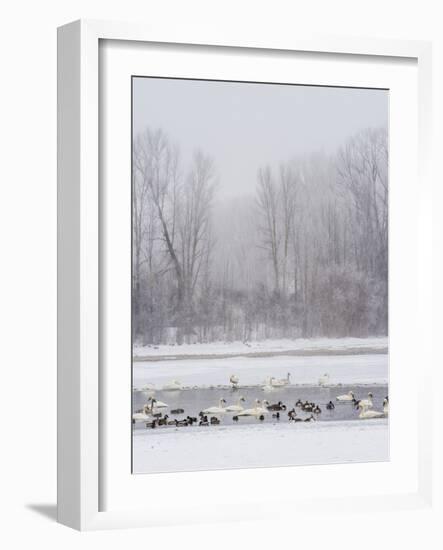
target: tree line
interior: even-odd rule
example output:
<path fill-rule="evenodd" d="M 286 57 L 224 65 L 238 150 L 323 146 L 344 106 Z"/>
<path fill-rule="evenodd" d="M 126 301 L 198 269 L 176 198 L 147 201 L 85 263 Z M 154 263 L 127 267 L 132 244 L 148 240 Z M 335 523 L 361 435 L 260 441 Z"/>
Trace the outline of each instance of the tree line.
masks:
<path fill-rule="evenodd" d="M 187 165 L 181 160 L 179 148 L 163 130 L 148 128 L 135 138 L 133 147 L 132 286 L 133 337 L 142 344 L 181 343 L 323 336 L 334 337 L 386 334 L 388 323 L 388 146 L 386 128 L 367 129 L 350 138 L 334 155 L 316 154 L 291 159 L 277 166 L 265 165 L 258 167 L 255 194 L 228 198 L 221 196 L 214 159 L 198 150 Z"/>

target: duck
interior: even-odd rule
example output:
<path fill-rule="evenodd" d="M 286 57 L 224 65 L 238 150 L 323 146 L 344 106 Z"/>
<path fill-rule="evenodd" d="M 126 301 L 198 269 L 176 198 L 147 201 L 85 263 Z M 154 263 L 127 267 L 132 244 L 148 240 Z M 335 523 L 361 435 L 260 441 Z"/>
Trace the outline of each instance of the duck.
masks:
<path fill-rule="evenodd" d="M 175 423 L 176 427 L 183 426 L 188 426 L 188 424 L 189 424 L 187 419 L 183 419 L 181 420 L 175 419 Z"/>
<path fill-rule="evenodd" d="M 373 407 L 373 402 L 372 400 L 373 396 L 372 392 L 369 392 L 368 395 L 367 399 L 363 399 L 358 402 L 357 406 L 361 407 L 362 408 L 364 407 L 369 409 Z"/>
<path fill-rule="evenodd" d="M 241 404 L 241 403 L 246 401 L 244 397 L 242 396 L 240 396 L 237 401 L 237 404 L 230 405 L 226 407 L 226 411 L 229 412 L 240 412 L 244 410 L 244 408 Z"/>
<path fill-rule="evenodd" d="M 232 418 L 233 421 L 238 422 L 239 419 L 237 415 L 234 415 Z"/>
<path fill-rule="evenodd" d="M 206 414 L 222 414 L 226 412 L 226 408 L 223 407 L 223 404 L 227 402 L 224 398 L 220 398 L 219 402 L 219 406 L 213 406 L 203 410 L 202 412 Z"/>
<path fill-rule="evenodd" d="M 313 410 L 312 412 L 316 414 L 321 414 L 322 410 L 321 409 L 318 405 L 316 405 Z"/>
<path fill-rule="evenodd" d="M 181 383 L 176 380 L 173 380 L 169 383 L 164 385 L 162 388 L 163 391 L 177 391 L 182 390 L 182 386 Z"/>
<path fill-rule="evenodd" d="M 150 428 L 154 429 L 156 427 L 157 423 L 156 419 L 151 422 L 146 422 L 146 428 Z"/>
<path fill-rule="evenodd" d="M 384 413 L 379 411 L 371 410 L 364 406 L 360 406 L 361 411 L 358 418 L 363 419 L 382 418 L 386 415 Z"/>
<path fill-rule="evenodd" d="M 321 386 L 325 386 L 329 384 L 329 375 L 330 374 L 326 373 L 321 376 L 320 377 L 318 383 Z"/>
<path fill-rule="evenodd" d="M 337 401 L 344 402 L 351 402 L 355 400 L 354 393 L 351 391 L 350 391 L 346 394 L 337 396 L 336 399 Z"/>
<path fill-rule="evenodd" d="M 184 409 L 180 408 L 176 408 L 178 409 L 173 409 L 170 411 L 172 415 L 173 414 L 182 414 L 184 413 Z"/>
<path fill-rule="evenodd" d="M 195 417 L 187 416 L 188 421 L 196 423 L 197 422 L 197 418 Z"/>
<path fill-rule="evenodd" d="M 237 388 L 239 381 L 239 377 L 234 374 L 232 374 L 229 380 L 232 386 L 232 389 L 237 389 Z"/>
<path fill-rule="evenodd" d="M 206 420 L 201 419 L 199 422 L 199 426 L 209 426 L 209 422 Z"/>
<path fill-rule="evenodd" d="M 168 420 L 168 416 L 167 414 L 162 418 L 157 419 L 157 422 L 159 426 L 167 425 Z"/>
<path fill-rule="evenodd" d="M 272 418 L 274 418 L 278 420 L 280 419 L 280 414 L 281 413 L 277 412 L 273 414 L 272 413 Z"/>
<path fill-rule="evenodd" d="M 260 415 L 259 418 L 260 421 L 264 421 L 265 418 L 264 415 Z"/>
<path fill-rule="evenodd" d="M 335 409 L 335 405 L 334 404 L 331 400 L 327 403 L 326 408 L 326 409 L 331 410 Z"/>
<path fill-rule="evenodd" d="M 210 418 L 210 424 L 213 425 L 220 424 L 220 420 L 216 417 L 214 416 Z"/>
<path fill-rule="evenodd" d="M 296 403 L 295 404 L 296 407 L 302 407 L 303 403 L 302 403 L 301 399 L 298 399 Z"/>

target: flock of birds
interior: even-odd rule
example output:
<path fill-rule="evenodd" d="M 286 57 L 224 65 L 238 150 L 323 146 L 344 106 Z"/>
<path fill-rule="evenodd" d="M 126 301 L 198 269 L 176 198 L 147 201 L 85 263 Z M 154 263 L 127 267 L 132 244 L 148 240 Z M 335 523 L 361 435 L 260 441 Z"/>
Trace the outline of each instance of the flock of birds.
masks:
<path fill-rule="evenodd" d="M 307 400 L 303 401 L 299 398 L 290 411 L 282 401 L 272 404 L 266 399 L 255 399 L 252 407 L 244 408 L 246 400 L 243 396 L 239 396 L 236 402 L 228 405 L 224 398 L 220 398 L 218 404 L 204 409 L 195 417 L 189 416 L 178 418 L 173 418 L 163 411 L 170 406 L 154 397 L 154 387 L 147 385 L 140 389 L 149 395 L 147 402 L 142 408 L 134 413 L 132 417 L 133 423 L 144 422 L 147 428 L 155 428 L 161 426 L 191 426 L 195 424 L 206 426 L 220 424 L 220 416 L 232 413 L 232 420 L 237 423 L 241 417 L 254 417 L 260 421 L 264 421 L 267 415 L 271 414 L 273 419 L 279 421 L 285 412 L 290 422 L 314 422 L 322 412 L 320 405 Z M 350 404 L 359 410 L 359 419 L 370 419 L 387 417 L 389 412 L 389 400 L 387 395 L 383 401 L 383 411 L 374 410 L 373 395 L 370 391 L 365 399 L 356 399 L 354 392 L 350 391 L 345 394 L 336 396 L 336 403 Z M 274 388 L 289 385 L 290 381 L 290 373 L 284 379 L 268 378 L 262 385 L 263 391 L 269 391 Z M 183 389 L 182 385 L 176 379 L 162 387 L 162 391 L 177 391 Z M 239 380 L 237 376 L 231 374 L 230 381 L 233 391 L 238 389 Z M 329 382 L 329 377 L 326 373 L 319 379 L 319 386 L 326 386 Z M 169 411 L 171 415 L 184 415 L 185 411 L 180 407 Z M 326 409 L 330 411 L 335 409 L 334 401 L 329 401 L 326 405 Z M 304 413 L 301 417 L 298 413 Z"/>

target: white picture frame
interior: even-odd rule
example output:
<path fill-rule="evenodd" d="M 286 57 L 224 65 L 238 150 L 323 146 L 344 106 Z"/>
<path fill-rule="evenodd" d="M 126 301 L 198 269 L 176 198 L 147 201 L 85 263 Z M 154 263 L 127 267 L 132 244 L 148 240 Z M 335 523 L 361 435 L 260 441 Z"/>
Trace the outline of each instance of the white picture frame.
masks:
<path fill-rule="evenodd" d="M 169 33 L 134 24 L 94 21 L 78 21 L 59 28 L 58 36 L 58 294 L 58 522 L 81 530 L 158 525 L 198 521 L 261 518 L 267 491 L 260 490 L 262 501 L 255 494 L 253 510 L 244 506 L 245 501 L 220 515 L 197 504 L 206 492 L 195 489 L 195 505 L 181 513 L 175 508 L 166 515 L 164 506 L 135 508 L 128 491 L 111 510 L 103 509 L 100 484 L 104 482 L 103 461 L 102 400 L 106 398 L 101 382 L 100 332 L 101 328 L 100 308 L 103 292 L 99 283 L 101 274 L 100 220 L 101 204 L 99 168 L 100 151 L 99 102 L 100 41 L 126 41 L 129 45 L 141 42 L 228 48 L 233 55 L 238 51 L 306 52 L 339 56 L 366 56 L 396 60 L 411 59 L 417 64 L 418 96 L 418 185 L 414 176 L 417 199 L 420 204 L 412 235 L 417 246 L 412 254 L 412 261 L 421 263 L 415 281 L 419 341 L 426 341 L 432 317 L 432 296 L 425 282 L 432 259 L 432 252 L 425 244 L 432 241 L 430 220 L 432 183 L 429 172 L 431 105 L 430 97 L 431 67 L 431 45 L 421 42 L 302 36 L 268 40 L 251 36 L 235 37 L 226 30 L 216 37 L 186 36 L 186 31 Z M 419 391 L 412 424 L 417 430 L 417 475 L 405 489 L 370 496 L 337 492 L 334 497 L 312 496 L 316 511 L 334 505 L 335 510 L 347 511 L 357 505 L 369 511 L 374 505 L 379 509 L 417 508 L 430 505 L 432 493 L 431 425 L 418 422 L 418 406 L 425 404 L 425 388 L 431 384 L 432 351 L 428 349 L 417 377 Z M 243 471 L 206 472 L 192 473 L 194 483 L 197 475 L 204 485 L 226 483 L 231 479 L 247 484 L 253 484 L 271 473 L 255 470 L 247 473 Z M 162 474 L 162 487 L 170 488 L 181 478 L 184 491 L 191 477 L 183 474 Z M 292 502 L 288 487 L 284 486 L 270 497 Z M 359 471 L 349 474 L 344 466 L 334 466 L 336 479 L 350 475 L 358 479 Z"/>

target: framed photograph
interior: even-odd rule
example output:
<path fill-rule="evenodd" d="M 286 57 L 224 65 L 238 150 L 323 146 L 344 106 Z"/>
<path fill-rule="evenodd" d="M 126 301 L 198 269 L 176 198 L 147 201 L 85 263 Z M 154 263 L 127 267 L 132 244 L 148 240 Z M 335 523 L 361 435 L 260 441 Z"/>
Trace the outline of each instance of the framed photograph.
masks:
<path fill-rule="evenodd" d="M 272 43 L 226 36 L 213 40 L 163 35 L 135 25 L 82 21 L 59 28 L 59 143 L 59 310 L 58 459 L 59 521 L 80 530 L 284 515 L 282 502 L 303 514 L 305 502 L 315 502 L 316 511 L 334 501 L 335 510 L 374 505 L 385 508 L 429 506 L 431 494 L 430 431 L 417 416 L 430 375 L 425 342 L 432 304 L 426 286 L 424 243 L 431 238 L 427 215 L 430 102 L 430 47 L 427 43 L 296 37 Z"/>

